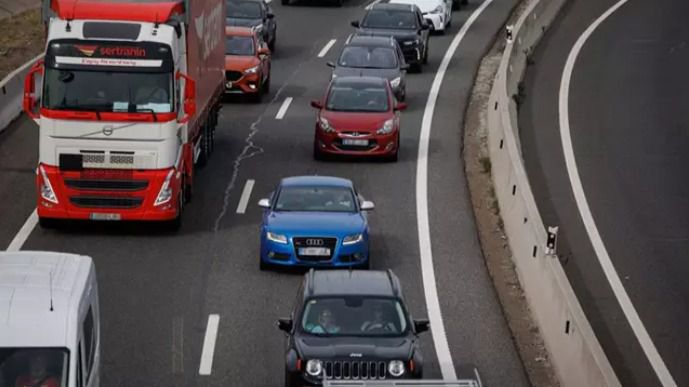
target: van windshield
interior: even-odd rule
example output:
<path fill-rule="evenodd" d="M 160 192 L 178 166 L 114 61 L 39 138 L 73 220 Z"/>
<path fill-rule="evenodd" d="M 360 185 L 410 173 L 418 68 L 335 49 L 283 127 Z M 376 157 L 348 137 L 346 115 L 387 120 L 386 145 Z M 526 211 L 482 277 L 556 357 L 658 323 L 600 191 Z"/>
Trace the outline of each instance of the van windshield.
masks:
<path fill-rule="evenodd" d="M 68 378 L 69 352 L 66 348 L 0 348 L 0 386 L 5 386 L 28 387 L 35 386 L 66 387 Z"/>

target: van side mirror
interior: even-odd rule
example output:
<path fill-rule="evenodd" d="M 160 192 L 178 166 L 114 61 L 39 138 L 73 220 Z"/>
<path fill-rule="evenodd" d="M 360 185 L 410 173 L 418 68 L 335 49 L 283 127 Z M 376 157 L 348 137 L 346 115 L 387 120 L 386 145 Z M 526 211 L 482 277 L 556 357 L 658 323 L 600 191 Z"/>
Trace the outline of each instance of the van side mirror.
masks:
<path fill-rule="evenodd" d="M 177 80 L 184 79 L 185 82 L 184 87 L 184 99 L 183 104 L 184 116 L 177 121 L 183 124 L 188 122 L 196 113 L 196 94 L 195 81 L 191 78 L 184 74 L 179 71 L 176 76 Z"/>
<path fill-rule="evenodd" d="M 356 28 L 360 28 L 360 22 L 358 21 L 352 21 L 351 23 L 351 27 L 352 26 Z"/>
<path fill-rule="evenodd" d="M 30 118 L 35 120 L 40 118 L 40 112 L 39 103 L 40 99 L 37 92 L 38 88 L 36 84 L 37 75 L 42 75 L 44 71 L 43 60 L 40 60 L 31 67 L 24 81 L 23 109 Z"/>
<path fill-rule="evenodd" d="M 282 318 L 278 319 L 276 324 L 278 328 L 286 333 L 291 333 L 293 327 L 293 323 L 292 319 L 288 318 Z"/>
<path fill-rule="evenodd" d="M 414 320 L 414 325 L 415 331 L 416 333 L 420 333 L 428 331 L 430 327 L 430 323 L 429 320 L 425 319 L 417 319 L 419 320 Z"/>

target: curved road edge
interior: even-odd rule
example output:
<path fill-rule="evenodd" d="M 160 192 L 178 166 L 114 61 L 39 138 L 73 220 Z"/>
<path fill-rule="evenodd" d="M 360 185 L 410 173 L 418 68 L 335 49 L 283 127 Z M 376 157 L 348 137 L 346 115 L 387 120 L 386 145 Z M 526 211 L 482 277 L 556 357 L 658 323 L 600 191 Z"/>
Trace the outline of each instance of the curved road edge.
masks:
<path fill-rule="evenodd" d="M 475 214 L 487 263 L 524 363 L 533 385 L 552 385 L 554 376 L 549 372 L 551 365 L 560 383 L 565 386 L 589 385 L 614 386 L 621 385 L 589 323 L 556 255 L 556 244 L 549 245 L 548 233 L 540 215 L 527 177 L 521 154 L 517 123 L 517 106 L 519 99 L 519 89 L 529 55 L 554 19 L 566 0 L 543 1 L 532 0 L 507 35 L 507 43 L 497 42 L 505 48 L 500 59 L 487 57 L 479 71 L 485 71 L 484 66 L 498 68 L 491 86 L 480 85 L 481 77 L 477 78 L 469 109 L 479 109 L 477 113 L 469 111 L 467 123 L 464 155 Z M 529 323 L 514 317 L 520 316 L 529 308 L 542 336 L 527 329 Z M 476 94 L 480 88 L 490 91 L 490 98 Z M 528 306 L 523 302 L 520 285 Z M 545 356 L 541 342 L 547 351 Z M 534 358 L 539 353 L 544 355 Z"/>

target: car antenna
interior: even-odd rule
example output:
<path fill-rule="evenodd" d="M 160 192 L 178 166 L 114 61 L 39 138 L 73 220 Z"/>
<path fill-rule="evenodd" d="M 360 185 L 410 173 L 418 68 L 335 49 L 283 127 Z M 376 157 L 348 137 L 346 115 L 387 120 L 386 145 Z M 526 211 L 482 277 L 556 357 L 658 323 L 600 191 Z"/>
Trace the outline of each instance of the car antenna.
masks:
<path fill-rule="evenodd" d="M 155 15 L 154 29 L 158 29 L 160 25 L 159 19 L 159 15 L 157 11 Z"/>
<path fill-rule="evenodd" d="M 50 312 L 52 312 L 54 311 L 53 302 L 53 283 L 52 285 L 53 280 L 53 276 L 52 269 L 50 269 L 49 272 L 49 280 L 50 304 Z"/>

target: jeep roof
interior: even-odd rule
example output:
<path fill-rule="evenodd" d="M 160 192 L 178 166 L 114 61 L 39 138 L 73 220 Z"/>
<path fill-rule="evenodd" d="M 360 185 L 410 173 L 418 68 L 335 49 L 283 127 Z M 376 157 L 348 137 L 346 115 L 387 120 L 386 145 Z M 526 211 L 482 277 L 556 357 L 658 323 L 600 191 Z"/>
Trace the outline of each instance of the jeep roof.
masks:
<path fill-rule="evenodd" d="M 352 295 L 382 297 L 389 297 L 402 298 L 401 286 L 399 280 L 391 270 L 384 271 L 364 270 L 315 270 L 311 269 L 306 275 L 305 280 L 305 297 L 313 297 L 331 295 Z"/>

